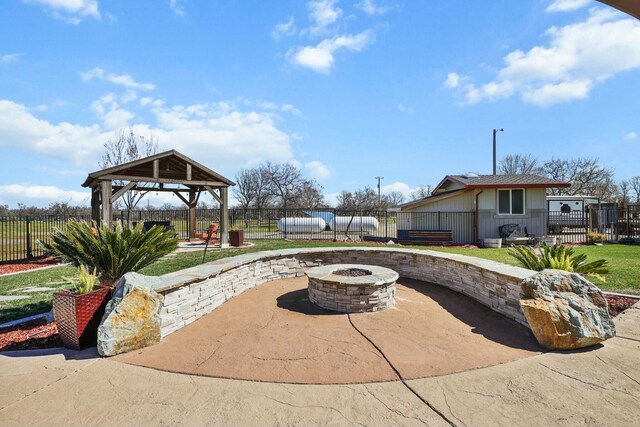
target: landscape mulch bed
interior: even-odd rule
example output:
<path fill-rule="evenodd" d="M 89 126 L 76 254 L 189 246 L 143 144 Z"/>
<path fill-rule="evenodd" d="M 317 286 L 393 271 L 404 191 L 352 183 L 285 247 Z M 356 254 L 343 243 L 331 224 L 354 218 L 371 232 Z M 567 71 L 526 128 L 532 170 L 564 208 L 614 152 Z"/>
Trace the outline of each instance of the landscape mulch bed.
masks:
<path fill-rule="evenodd" d="M 60 264 L 62 262 L 59 258 L 53 257 L 40 257 L 35 259 L 16 261 L 4 262 L 0 263 L 0 275 L 10 273 L 12 273 L 30 270 L 48 266 Z"/>
<path fill-rule="evenodd" d="M 626 309 L 630 307 L 639 301 L 640 301 L 640 298 L 632 298 L 620 296 L 615 295 L 605 294 L 605 297 L 608 303 L 608 307 L 610 315 L 614 317 Z"/>
<path fill-rule="evenodd" d="M 59 335 L 56 323 L 52 322 L 47 323 L 45 319 L 39 319 L 6 328 L 0 329 L 0 351 L 7 351 L 39 349 L 62 347 L 63 343 Z"/>

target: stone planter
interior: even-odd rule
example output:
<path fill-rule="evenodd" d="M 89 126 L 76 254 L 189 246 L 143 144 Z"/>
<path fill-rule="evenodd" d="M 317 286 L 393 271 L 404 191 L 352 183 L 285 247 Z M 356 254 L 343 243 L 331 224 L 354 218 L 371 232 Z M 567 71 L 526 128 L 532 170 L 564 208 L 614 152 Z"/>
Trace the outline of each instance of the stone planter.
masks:
<path fill-rule="evenodd" d="M 501 248 L 502 246 L 502 239 L 500 238 L 485 238 L 483 241 L 483 246 L 486 248 Z"/>
<path fill-rule="evenodd" d="M 244 231 L 242 230 L 231 230 L 233 231 L 229 231 L 229 242 L 231 246 L 238 247 L 243 245 L 244 241 Z"/>
<path fill-rule="evenodd" d="M 97 329 L 104 314 L 106 306 L 111 296 L 111 287 L 107 286 L 101 286 L 94 291 L 84 294 L 76 294 L 69 291 L 63 291 L 54 293 L 53 300 L 53 307 L 54 319 L 57 325 L 58 330 L 65 347 L 73 349 L 81 349 L 85 347 L 96 345 L 97 339 Z"/>

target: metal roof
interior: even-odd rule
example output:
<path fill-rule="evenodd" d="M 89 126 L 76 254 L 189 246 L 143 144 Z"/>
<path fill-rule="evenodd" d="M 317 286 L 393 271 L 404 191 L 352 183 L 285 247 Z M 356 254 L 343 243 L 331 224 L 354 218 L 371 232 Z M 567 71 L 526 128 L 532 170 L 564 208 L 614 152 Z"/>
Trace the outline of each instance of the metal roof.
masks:
<path fill-rule="evenodd" d="M 398 208 L 401 210 L 405 208 L 416 206 L 425 203 L 430 203 L 434 201 L 439 200 L 445 199 L 458 193 L 463 191 L 465 189 L 456 189 L 454 190 L 441 192 L 437 194 L 433 194 L 424 198 L 416 200 L 411 201 L 407 203 L 401 204 Z"/>
<path fill-rule="evenodd" d="M 554 180 L 546 177 L 530 174 L 510 174 L 506 175 L 450 175 L 446 177 L 463 185 L 468 188 L 481 187 L 508 186 L 527 186 L 550 187 L 570 187 L 569 183 Z"/>

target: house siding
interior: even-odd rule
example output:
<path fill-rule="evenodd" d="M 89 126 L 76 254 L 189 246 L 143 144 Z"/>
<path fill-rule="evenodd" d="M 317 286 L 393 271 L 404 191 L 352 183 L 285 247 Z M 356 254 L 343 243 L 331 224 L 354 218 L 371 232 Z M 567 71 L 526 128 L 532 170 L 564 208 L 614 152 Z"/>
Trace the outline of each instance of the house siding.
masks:
<path fill-rule="evenodd" d="M 526 188 L 525 193 L 525 215 L 497 215 L 497 189 L 466 191 L 441 200 L 437 200 L 427 204 L 406 209 L 398 214 L 398 229 L 424 230 L 428 229 L 439 230 L 452 229 L 455 243 L 475 243 L 475 236 L 473 220 L 473 215 L 460 213 L 475 212 L 475 197 L 478 193 L 478 236 L 480 240 L 486 238 L 499 237 L 499 227 L 506 224 L 518 224 L 523 227 L 527 227 L 529 233 L 538 236 L 546 235 L 547 221 L 546 188 Z M 421 216 L 417 213 L 426 213 Z M 401 215 L 405 212 L 410 214 Z"/>
<path fill-rule="evenodd" d="M 498 215 L 497 210 L 497 190 L 493 189 L 485 189 L 479 196 L 478 224 L 479 230 L 479 239 L 499 237 L 499 227 L 506 224 L 518 224 L 522 227 L 527 227 L 528 232 L 537 236 L 542 236 L 546 234 L 547 224 L 546 195 L 546 189 L 542 188 L 527 188 L 525 191 L 525 215 Z"/>
<path fill-rule="evenodd" d="M 450 197 L 400 212 L 398 215 L 398 229 L 421 230 L 452 230 L 453 243 L 471 243 L 475 241 L 474 222 L 474 193 L 471 191 L 465 191 Z"/>

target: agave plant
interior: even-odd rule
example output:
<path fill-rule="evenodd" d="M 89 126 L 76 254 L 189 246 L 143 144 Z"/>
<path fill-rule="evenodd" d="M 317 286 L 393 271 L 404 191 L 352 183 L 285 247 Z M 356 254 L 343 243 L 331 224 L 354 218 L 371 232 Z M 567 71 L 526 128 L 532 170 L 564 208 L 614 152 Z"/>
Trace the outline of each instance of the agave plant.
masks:
<path fill-rule="evenodd" d="M 99 282 L 97 275 L 97 270 L 94 266 L 93 273 L 91 273 L 85 265 L 80 265 L 77 271 L 79 277 L 75 278 L 63 277 L 63 279 L 73 286 L 73 292 L 77 294 L 85 294 L 93 291 L 95 287 Z"/>
<path fill-rule="evenodd" d="M 543 243 L 540 249 L 541 251 L 540 255 L 536 254 L 533 248 L 525 246 L 515 246 L 509 249 L 508 253 L 517 260 L 524 267 L 531 270 L 540 271 L 544 269 L 556 269 L 579 273 L 586 275 L 599 275 L 608 273 L 607 261 L 603 259 L 587 262 L 587 256 L 584 254 L 575 254 L 573 248 L 562 246 L 548 246 Z"/>
<path fill-rule="evenodd" d="M 95 268 L 102 281 L 115 281 L 127 272 L 138 271 L 176 249 L 178 245 L 178 240 L 172 237 L 173 232 L 157 225 L 144 233 L 141 224 L 134 228 L 123 227 L 119 222 L 113 230 L 105 224 L 98 226 L 94 223 L 90 224 L 82 221 L 71 220 L 64 229 L 57 229 L 52 233 L 51 243 L 39 242 L 48 253 L 60 257 L 78 267 L 82 265 Z"/>

